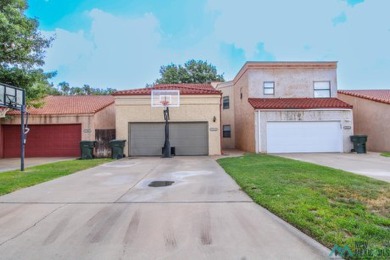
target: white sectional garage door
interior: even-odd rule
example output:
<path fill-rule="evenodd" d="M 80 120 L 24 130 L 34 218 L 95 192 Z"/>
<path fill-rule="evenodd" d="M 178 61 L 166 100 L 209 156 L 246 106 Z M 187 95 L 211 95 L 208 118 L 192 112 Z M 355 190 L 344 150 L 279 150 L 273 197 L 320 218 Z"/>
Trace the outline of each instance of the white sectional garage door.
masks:
<path fill-rule="evenodd" d="M 342 137 L 342 131 L 340 122 L 333 121 L 331 122 L 267 122 L 267 153 L 294 153 L 317 152 L 343 152 Z"/>
<path fill-rule="evenodd" d="M 173 122 L 169 124 L 170 128 L 170 141 L 171 147 L 175 147 L 176 155 L 208 155 L 208 126 L 207 122 L 192 122 L 178 123 Z M 161 156 L 165 138 L 165 123 L 129 123 L 129 156 Z"/>

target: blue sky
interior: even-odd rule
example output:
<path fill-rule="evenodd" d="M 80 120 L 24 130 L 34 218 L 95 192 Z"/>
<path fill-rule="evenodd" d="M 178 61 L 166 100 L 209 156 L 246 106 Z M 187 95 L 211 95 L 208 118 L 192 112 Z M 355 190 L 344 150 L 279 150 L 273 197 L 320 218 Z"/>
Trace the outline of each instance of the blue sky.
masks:
<path fill-rule="evenodd" d="M 219 73 L 224 73 L 225 80 L 231 80 L 246 61 L 338 61 L 338 89 L 371 89 L 390 88 L 390 0 L 297 0 L 293 1 L 279 0 L 230 0 L 73 0 L 28 0 L 29 8 L 26 15 L 38 18 L 41 30 L 45 35 L 56 36 L 51 48 L 47 50 L 45 70 L 59 72 L 52 82 L 68 81 L 73 87 L 88 84 L 94 87 L 126 89 L 143 87 L 158 78 L 160 66 L 172 63 L 181 64 L 190 59 L 206 60 L 216 66 Z"/>

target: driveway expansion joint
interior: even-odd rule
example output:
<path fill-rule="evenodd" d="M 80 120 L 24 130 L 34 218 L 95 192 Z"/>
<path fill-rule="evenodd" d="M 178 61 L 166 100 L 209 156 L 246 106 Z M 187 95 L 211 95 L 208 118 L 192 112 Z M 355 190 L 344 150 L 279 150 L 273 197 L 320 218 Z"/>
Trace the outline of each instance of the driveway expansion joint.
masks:
<path fill-rule="evenodd" d="M 32 225 L 28 227 L 14 236 L 0 243 L 0 247 L 9 242 L 19 237 L 25 233 L 26 232 L 30 230 L 35 227 L 41 222 L 54 213 L 58 210 L 66 206 L 66 205 L 63 204 L 53 210 L 41 218 Z"/>
<path fill-rule="evenodd" d="M 15 205 L 19 204 L 28 205 L 55 205 L 57 204 L 65 206 L 66 205 L 104 205 L 113 204 L 111 205 L 120 204 L 222 204 L 249 203 L 249 204 L 253 203 L 256 204 L 252 201 L 246 200 L 242 201 L 135 201 L 125 202 L 121 201 L 107 202 L 0 202 L 0 206 L 2 204 L 11 204 Z"/>
<path fill-rule="evenodd" d="M 121 199 L 131 190 L 136 186 L 143 180 L 159 166 L 158 163 L 156 166 L 151 169 L 144 175 L 140 178 L 138 182 L 137 182 L 133 185 L 124 193 L 114 202 L 118 202 Z"/>

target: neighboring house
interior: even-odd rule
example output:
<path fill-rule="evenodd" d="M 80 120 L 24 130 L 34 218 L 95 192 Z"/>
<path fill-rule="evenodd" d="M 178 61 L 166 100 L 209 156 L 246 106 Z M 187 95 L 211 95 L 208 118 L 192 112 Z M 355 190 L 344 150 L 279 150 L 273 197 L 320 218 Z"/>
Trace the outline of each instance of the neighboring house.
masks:
<path fill-rule="evenodd" d="M 221 127 L 222 135 L 222 149 L 230 149 L 235 148 L 235 138 L 234 132 L 235 134 L 234 113 L 234 98 L 232 85 L 232 81 L 227 81 L 229 82 L 216 83 L 219 90 L 223 93 L 222 97 L 221 112 L 221 119 L 223 123 Z"/>
<path fill-rule="evenodd" d="M 98 140 L 99 144 L 95 152 L 98 157 L 102 157 L 109 156 L 110 151 L 107 146 L 108 139 L 115 139 L 115 114 L 114 97 L 110 96 L 49 96 L 43 99 L 44 104 L 42 108 L 28 108 L 28 125 L 29 131 L 27 136 L 26 149 L 25 153 L 26 157 L 80 157 L 80 140 Z M 17 111 L 9 111 L 6 118 L 1 119 L 0 144 L 0 158 L 20 157 L 20 113 Z"/>
<path fill-rule="evenodd" d="M 168 90 L 180 90 L 180 107 L 169 108 L 170 116 L 169 124 L 170 140 L 171 147 L 175 147 L 176 155 L 216 155 L 221 154 L 220 117 L 221 91 L 215 90 L 210 84 L 162 84 L 156 85 L 152 88 L 135 89 L 120 91 L 114 93 L 115 98 L 116 116 L 116 129 L 117 139 L 122 139 L 127 140 L 124 152 L 128 156 L 161 156 L 165 138 L 165 128 L 163 112 L 163 108 L 157 108 L 151 107 L 151 92 L 153 89 Z"/>
<path fill-rule="evenodd" d="M 368 135 L 367 146 L 368 150 L 377 152 L 390 151 L 390 90 L 345 90 L 338 91 L 338 97 L 342 100 L 354 106 L 353 113 L 355 134 L 360 135 Z"/>
<path fill-rule="evenodd" d="M 222 97 L 229 100 L 229 108 L 222 109 L 222 128 L 232 130 L 231 137 L 225 136 L 222 142 L 224 147 L 229 148 L 233 146 L 244 151 L 263 153 L 314 152 L 350 152 L 352 145 L 349 138 L 353 133 L 352 106 L 342 101 L 337 98 L 337 62 L 247 62 L 232 81 L 219 84 L 215 87 L 223 92 Z"/>

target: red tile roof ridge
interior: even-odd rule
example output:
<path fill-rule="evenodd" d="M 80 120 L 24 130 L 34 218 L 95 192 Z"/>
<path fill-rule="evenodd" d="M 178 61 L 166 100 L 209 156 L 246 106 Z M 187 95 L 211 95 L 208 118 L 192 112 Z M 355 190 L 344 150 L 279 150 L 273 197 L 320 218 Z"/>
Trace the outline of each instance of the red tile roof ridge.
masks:
<path fill-rule="evenodd" d="M 216 94 L 221 95 L 221 92 L 212 87 L 211 84 L 203 84 L 194 83 L 196 84 L 188 83 L 182 83 L 178 84 L 157 84 L 150 88 L 144 88 L 124 90 L 118 91 L 113 94 L 114 96 L 121 95 L 151 95 L 151 91 L 154 90 L 161 90 L 165 89 L 169 90 L 172 89 L 176 89 L 180 90 L 180 94 L 183 95 L 200 95 L 209 94 L 213 95 Z"/>
<path fill-rule="evenodd" d="M 77 96 L 48 96 L 42 99 L 44 103 L 42 107 L 38 108 L 30 107 L 27 108 L 28 113 L 32 115 L 59 115 L 82 114 L 94 114 L 114 103 L 115 100 L 113 96 L 109 95 L 79 95 Z M 13 115 L 20 114 L 19 111 L 11 110 L 7 114 Z"/>
<path fill-rule="evenodd" d="M 339 90 L 338 93 L 352 96 L 369 100 L 382 103 L 389 104 L 390 104 L 390 89 L 371 89 L 369 90 Z"/>
<path fill-rule="evenodd" d="M 249 98 L 248 101 L 252 106 L 253 108 L 258 109 L 307 109 L 328 108 L 342 108 L 351 109 L 352 106 L 336 98 L 309 98 L 305 97 L 301 98 L 282 98 Z"/>

